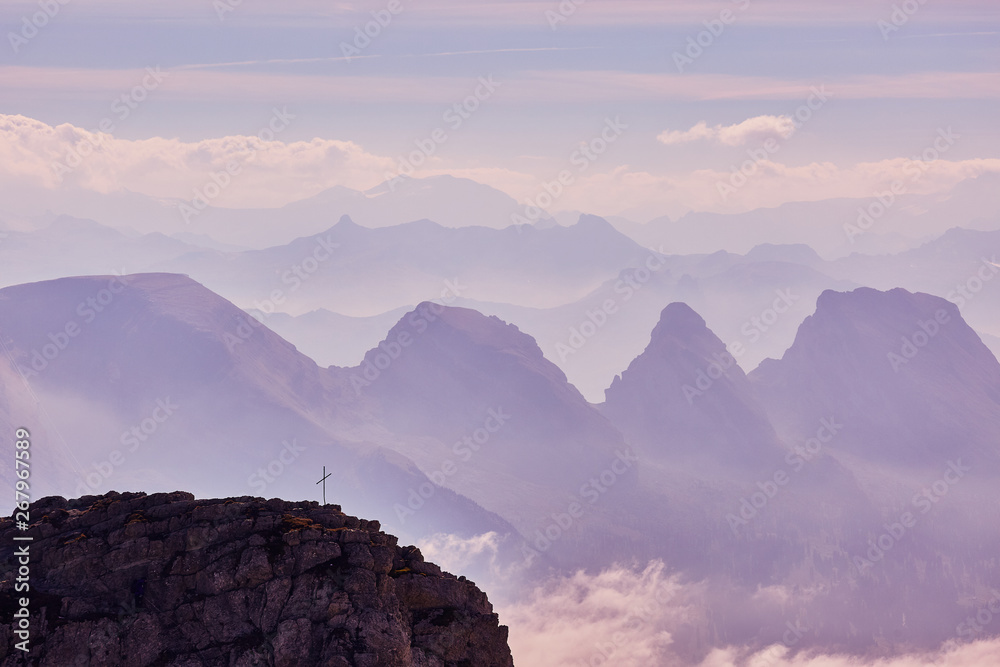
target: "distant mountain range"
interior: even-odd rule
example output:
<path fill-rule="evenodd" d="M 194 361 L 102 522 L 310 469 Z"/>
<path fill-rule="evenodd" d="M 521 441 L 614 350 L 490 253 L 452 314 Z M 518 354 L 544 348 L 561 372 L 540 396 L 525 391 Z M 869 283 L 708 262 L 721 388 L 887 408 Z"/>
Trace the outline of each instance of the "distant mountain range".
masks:
<path fill-rule="evenodd" d="M 427 219 L 449 228 L 475 226 L 503 229 L 524 217 L 524 206 L 503 192 L 468 179 L 443 176 L 416 179 L 405 177 L 362 191 L 336 186 L 309 198 L 274 209 L 224 209 L 210 206 L 185 215 L 180 208 L 192 202 L 154 198 L 128 191 L 104 193 L 66 187 L 53 190 L 0 184 L 0 230 L 24 231 L 41 228 L 62 214 L 95 220 L 129 234 L 160 233 L 196 245 L 218 249 L 248 248 L 261 249 L 288 244 L 292 240 L 325 232 L 346 214 L 366 228 L 379 228 Z M 980 230 L 1000 230 L 1000 211 L 994 195 L 1000 182 L 997 174 L 985 174 L 961 182 L 946 195 L 905 194 L 879 199 L 877 192 L 868 198 L 786 203 L 780 207 L 730 214 L 691 212 L 677 219 L 666 217 L 637 222 L 616 215 L 607 218 L 615 227 L 642 246 L 661 248 L 671 255 L 707 254 L 721 250 L 741 255 L 764 243 L 809 245 L 829 260 L 857 253 L 876 255 L 901 253 L 933 240 L 952 227 Z M 544 213 L 534 226 L 541 228 L 573 225 L 582 213 L 557 211 L 550 218 Z"/>
<path fill-rule="evenodd" d="M 952 230 L 929 242 L 896 255 L 854 255 L 826 262 L 807 245 L 760 244 L 741 255 L 723 252 L 701 255 L 670 254 L 671 241 L 655 249 L 642 247 L 598 217 L 582 216 L 573 225 L 491 229 L 484 227 L 448 228 L 427 220 L 376 229 L 364 228 L 345 217 L 319 234 L 260 250 L 240 250 L 189 230 L 169 236 L 115 230 L 90 220 L 62 217 L 35 220 L 41 228 L 6 221 L 5 238 L 0 239 L 1 284 L 12 285 L 67 276 L 149 271 L 187 274 L 257 316 L 323 366 L 354 364 L 402 314 L 424 300 L 475 309 L 519 324 L 591 401 L 600 401 L 607 385 L 642 349 L 664 303 L 683 301 L 700 313 L 749 372 L 766 358 L 781 356 L 823 290 L 848 290 L 865 285 L 887 290 L 897 286 L 943 296 L 961 306 L 963 315 L 995 352 L 1000 352 L 1000 291 L 992 277 L 999 271 L 1000 231 Z M 985 212 L 989 206 L 975 197 L 983 183 L 966 183 L 964 197 Z M 433 190 L 455 183 L 434 180 L 409 183 Z"/>
<path fill-rule="evenodd" d="M 445 175 L 419 179 L 401 177 L 366 191 L 360 191 L 340 186 L 330 188 L 310 198 L 272 209 L 227 209 L 211 207 L 195 209 L 191 202 L 171 199 L 158 199 L 127 191 L 104 194 L 70 187 L 26 192 L 23 187 L 8 192 L 0 184 L 0 218 L 37 226 L 63 214 L 97 220 L 114 228 L 141 233 L 183 234 L 207 236 L 213 244 L 226 244 L 258 249 L 287 244 L 294 239 L 318 234 L 330 228 L 343 216 L 351 216 L 367 228 L 377 228 L 430 218 L 445 227 L 483 226 L 498 229 L 511 226 L 513 214 L 523 214 L 523 207 L 503 192 L 470 180 Z M 545 223 L 551 219 L 544 215 L 539 221 Z"/>
<path fill-rule="evenodd" d="M 657 218 L 645 224 L 616 220 L 619 229 L 644 245 L 664 246 L 666 252 L 673 254 L 699 254 L 723 250 L 741 255 L 763 242 L 785 245 L 808 244 L 827 259 L 836 259 L 854 253 L 875 255 L 900 253 L 932 240 L 948 229 L 958 226 L 978 230 L 995 230 L 1000 228 L 1000 211 L 995 194 L 1000 185 L 1000 175 L 990 173 L 962 181 L 946 195 L 935 195 L 876 193 L 866 199 L 840 199 L 788 203 L 772 209 L 758 209 L 744 213 L 730 214 L 691 212 L 675 220 L 668 217 Z"/>
<path fill-rule="evenodd" d="M 819 631 L 818 640 L 864 648 L 886 632 L 918 645 L 943 641 L 962 618 L 961 597 L 995 579 L 995 526 L 1000 428 L 1000 365 L 948 300 L 898 289 L 823 293 L 786 354 L 745 376 L 703 318 L 682 302 L 662 308 L 647 345 L 607 388 L 606 401 L 597 406 L 584 398 L 532 337 L 494 316 L 424 301 L 399 319 L 356 366 L 322 368 L 240 309 L 189 278 L 168 273 L 62 279 L 0 289 L 0 422 L 34 427 L 32 471 L 36 492 L 71 496 L 112 490 L 189 488 L 199 493 L 316 498 L 323 465 L 346 508 L 376 517 L 407 540 L 439 533 L 498 536 L 498 567 L 509 577 L 535 579 L 551 571 L 659 558 L 691 577 L 708 579 L 727 591 L 710 626 L 734 642 L 760 635 L 759 618 L 770 603 L 753 595 L 760 586 L 787 587 L 786 611 Z M 921 604 L 889 628 L 901 585 Z M 872 556 L 881 534 L 904 524 L 905 539 L 894 537 L 891 553 Z M 908 564 L 924 562 L 936 583 L 929 588 Z M 0 473 L 12 485 L 13 469 L 4 461 Z M 961 556 L 962 570 L 944 564 Z"/>

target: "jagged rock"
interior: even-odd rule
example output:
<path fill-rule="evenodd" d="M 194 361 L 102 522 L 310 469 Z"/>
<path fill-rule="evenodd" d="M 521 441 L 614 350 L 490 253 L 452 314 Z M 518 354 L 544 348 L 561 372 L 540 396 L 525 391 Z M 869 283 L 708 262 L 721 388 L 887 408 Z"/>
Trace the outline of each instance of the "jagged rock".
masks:
<path fill-rule="evenodd" d="M 326 666 L 513 667 L 505 626 L 500 626 L 486 595 L 471 582 L 442 572 L 414 547 L 399 547 L 395 537 L 381 532 L 379 523 L 345 515 L 338 506 L 247 497 L 198 501 L 189 493 L 114 493 L 71 500 L 53 496 L 32 503 L 30 529 L 20 532 L 11 518 L 0 519 L 3 570 L 0 585 L 0 666 L 23 664 L 24 654 L 16 649 L 11 620 L 23 593 L 15 592 L 16 563 L 13 536 L 30 536 L 31 628 L 29 663 L 45 667 L 227 665 Z"/>

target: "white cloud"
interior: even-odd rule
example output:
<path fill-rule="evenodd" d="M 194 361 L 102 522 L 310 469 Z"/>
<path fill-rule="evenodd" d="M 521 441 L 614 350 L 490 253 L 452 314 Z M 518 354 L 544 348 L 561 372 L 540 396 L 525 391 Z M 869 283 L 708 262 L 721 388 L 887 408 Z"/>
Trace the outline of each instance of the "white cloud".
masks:
<path fill-rule="evenodd" d="M 716 139 L 718 135 L 718 130 L 722 126 L 716 126 L 716 128 L 709 128 L 705 121 L 701 121 L 687 131 L 676 131 L 667 130 L 660 134 L 657 138 L 660 142 L 669 145 L 693 142 L 700 140 Z"/>
<path fill-rule="evenodd" d="M 713 141 L 726 146 L 739 146 L 752 142 L 756 143 L 771 139 L 787 139 L 797 130 L 792 118 L 784 116 L 761 115 L 730 126 L 717 125 L 710 128 L 704 120 L 700 122 L 687 131 L 665 131 L 657 137 L 660 142 L 669 145 L 705 140 Z"/>
<path fill-rule="evenodd" d="M 654 562 L 638 573 L 624 568 L 613 568 L 594 576 L 580 572 L 538 588 L 522 602 L 500 609 L 501 622 L 510 627 L 510 644 L 518 667 L 576 667 L 580 665 L 664 665 L 663 660 L 672 654 L 672 628 L 691 620 L 692 601 L 699 591 L 697 586 L 684 587 L 674 578 L 667 576 L 663 562 Z"/>
<path fill-rule="evenodd" d="M 1000 640 L 986 640 L 968 644 L 946 643 L 940 650 L 881 659 L 842 655 L 827 655 L 817 651 L 797 652 L 780 643 L 761 649 L 726 647 L 713 649 L 701 660 L 686 646 L 685 637 L 705 639 L 705 628 L 710 627 L 709 601 L 726 607 L 729 616 L 740 615 L 748 619 L 780 615 L 791 590 L 761 589 L 749 607 L 738 602 L 739 594 L 730 586 L 683 582 L 676 576 L 668 575 L 663 563 L 655 560 L 642 570 L 615 567 L 594 575 L 582 572 L 556 579 L 534 590 L 518 603 L 497 607 L 501 621 L 510 628 L 509 642 L 518 667 L 577 667 L 588 666 L 647 667 L 654 665 L 665 667 L 873 667 L 979 667 L 997 664 Z"/>
<path fill-rule="evenodd" d="M 420 550 L 425 559 L 438 565 L 446 571 L 453 573 L 465 573 L 475 568 L 485 566 L 492 572 L 496 572 L 496 564 L 500 543 L 500 537 L 495 531 L 480 535 L 466 538 L 451 534 L 436 534 L 418 541 L 416 545 Z"/>
<path fill-rule="evenodd" d="M 980 667 L 997 664 L 1000 653 L 1000 640 L 986 640 L 964 645 L 950 644 L 935 652 L 890 658 L 868 660 L 854 656 L 817 654 L 811 651 L 791 656 L 789 648 L 779 644 L 755 653 L 737 649 L 716 649 L 697 667 L 930 667 Z"/>
<path fill-rule="evenodd" d="M 23 116 L 0 116 L 0 176 L 49 188 L 71 186 L 103 193 L 127 190 L 160 198 L 192 199 L 196 189 L 203 189 L 213 176 L 225 172 L 229 166 L 236 165 L 238 172 L 213 202 L 214 206 L 271 207 L 308 197 L 336 184 L 363 190 L 381 183 L 396 161 L 373 155 L 354 142 L 315 138 L 309 141 L 262 140 L 260 137 L 239 135 L 188 142 L 166 138 L 126 140 L 65 124 L 53 127 Z M 269 118 L 261 118 L 261 131 L 268 129 Z M 274 135 L 262 132 L 266 140 Z"/>
<path fill-rule="evenodd" d="M 334 185 L 364 190 L 378 185 L 397 169 L 397 158 L 378 155 L 351 141 L 317 138 L 306 141 L 261 141 L 258 137 L 237 135 L 188 142 L 160 137 L 128 141 L 65 124 L 53 126 L 26 117 L 0 115 L 0 177 L 7 186 L 22 185 L 52 189 L 62 187 L 105 193 L 127 190 L 154 197 L 191 200 L 196 188 L 203 188 L 212 176 L 235 160 L 241 171 L 212 203 L 224 207 L 274 207 L 308 197 Z M 1000 158 L 986 158 L 955 161 L 940 158 L 914 169 L 913 161 L 904 157 L 844 166 L 823 161 L 791 166 L 779 162 L 779 153 L 759 163 L 747 183 L 723 201 L 717 184 L 729 182 L 733 172 L 725 166 L 688 172 L 649 172 L 620 164 L 579 175 L 554 206 L 553 210 L 580 210 L 602 215 L 625 215 L 641 221 L 664 215 L 678 216 L 692 210 L 728 213 L 779 206 L 790 201 L 815 201 L 834 198 L 869 198 L 901 180 L 910 194 L 945 194 L 959 182 L 988 172 L 1000 172 Z M 522 202 L 537 196 L 542 182 L 552 179 L 551 170 L 541 165 L 535 174 L 500 166 L 460 164 L 435 155 L 413 174 L 418 177 L 446 174 L 470 179 L 502 190 Z M 66 162 L 69 153 L 98 144 L 70 173 L 60 176 L 53 165 Z M 758 126 L 745 122 L 727 128 L 726 141 L 735 141 Z M 262 129 L 269 119 L 261 117 Z"/>
<path fill-rule="evenodd" d="M 956 161 L 940 159 L 928 163 L 919 180 L 913 180 L 914 163 L 906 157 L 878 161 L 841 166 L 824 161 L 792 166 L 774 161 L 762 161 L 747 182 L 724 201 L 720 195 L 718 183 L 730 183 L 732 171 L 724 169 L 705 169 L 688 172 L 657 173 L 635 170 L 626 165 L 580 178 L 559 201 L 559 207 L 568 210 L 584 210 L 600 215 L 622 215 L 640 220 L 666 215 L 676 217 L 693 210 L 723 213 L 738 213 L 760 208 L 773 208 L 791 201 L 817 201 L 836 198 L 868 199 L 889 189 L 894 180 L 902 182 L 909 194 L 946 194 L 959 182 L 986 173 L 1000 173 L 1000 159 L 987 158 Z"/>

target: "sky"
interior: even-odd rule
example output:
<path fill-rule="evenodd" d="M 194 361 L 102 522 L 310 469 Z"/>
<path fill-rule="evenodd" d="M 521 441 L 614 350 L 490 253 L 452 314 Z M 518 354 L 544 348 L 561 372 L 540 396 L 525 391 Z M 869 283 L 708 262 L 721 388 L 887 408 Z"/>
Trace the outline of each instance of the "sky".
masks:
<path fill-rule="evenodd" d="M 244 0 L 181 0 L 137 3 L 114 0 L 0 1 L 0 176 L 9 181 L 107 192 L 126 189 L 157 197 L 191 198 L 193 189 L 231 162 L 248 162 L 271 177 L 231 189 L 215 204 L 236 207 L 278 206 L 338 185 L 366 191 L 398 174 L 462 176 L 496 187 L 523 202 L 551 201 L 548 211 L 575 210 L 645 220 L 692 211 L 737 212 L 799 200 L 873 196 L 911 173 L 915 156 L 925 163 L 907 191 L 945 194 L 962 179 L 1000 170 L 1000 137 L 995 123 L 1000 97 L 1000 4 L 990 0 L 806 3 L 783 0 L 742 0 L 654 2 L 591 0 L 488 2 L 385 0 L 354 3 L 293 0 L 279 4 Z M 79 168 L 61 169 L 72 149 L 87 140 L 99 147 Z"/>

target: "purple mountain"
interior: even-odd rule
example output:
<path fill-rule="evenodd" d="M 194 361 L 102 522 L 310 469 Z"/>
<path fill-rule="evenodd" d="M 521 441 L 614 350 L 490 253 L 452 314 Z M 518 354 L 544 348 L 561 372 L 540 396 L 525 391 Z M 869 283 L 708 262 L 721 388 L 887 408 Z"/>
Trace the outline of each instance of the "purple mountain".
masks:
<path fill-rule="evenodd" d="M 665 308 L 646 348 L 609 387 L 602 410 L 644 457 L 679 465 L 743 465 L 771 460 L 781 452 L 776 435 L 746 376 L 724 344 L 706 325 L 705 321 L 686 304 L 674 302 Z"/>
<path fill-rule="evenodd" d="M 845 428 L 832 447 L 865 459 L 904 465 L 941 465 L 950 458 L 964 455 L 995 467 L 1000 459 L 1000 364 L 974 331 L 965 323 L 956 305 L 934 296 L 897 289 L 885 292 L 864 288 L 849 293 L 825 292 L 819 298 L 815 314 L 804 320 L 794 343 L 781 360 L 767 360 L 749 376 L 781 433 L 797 438 L 807 436 L 823 418 L 836 418 Z"/>

